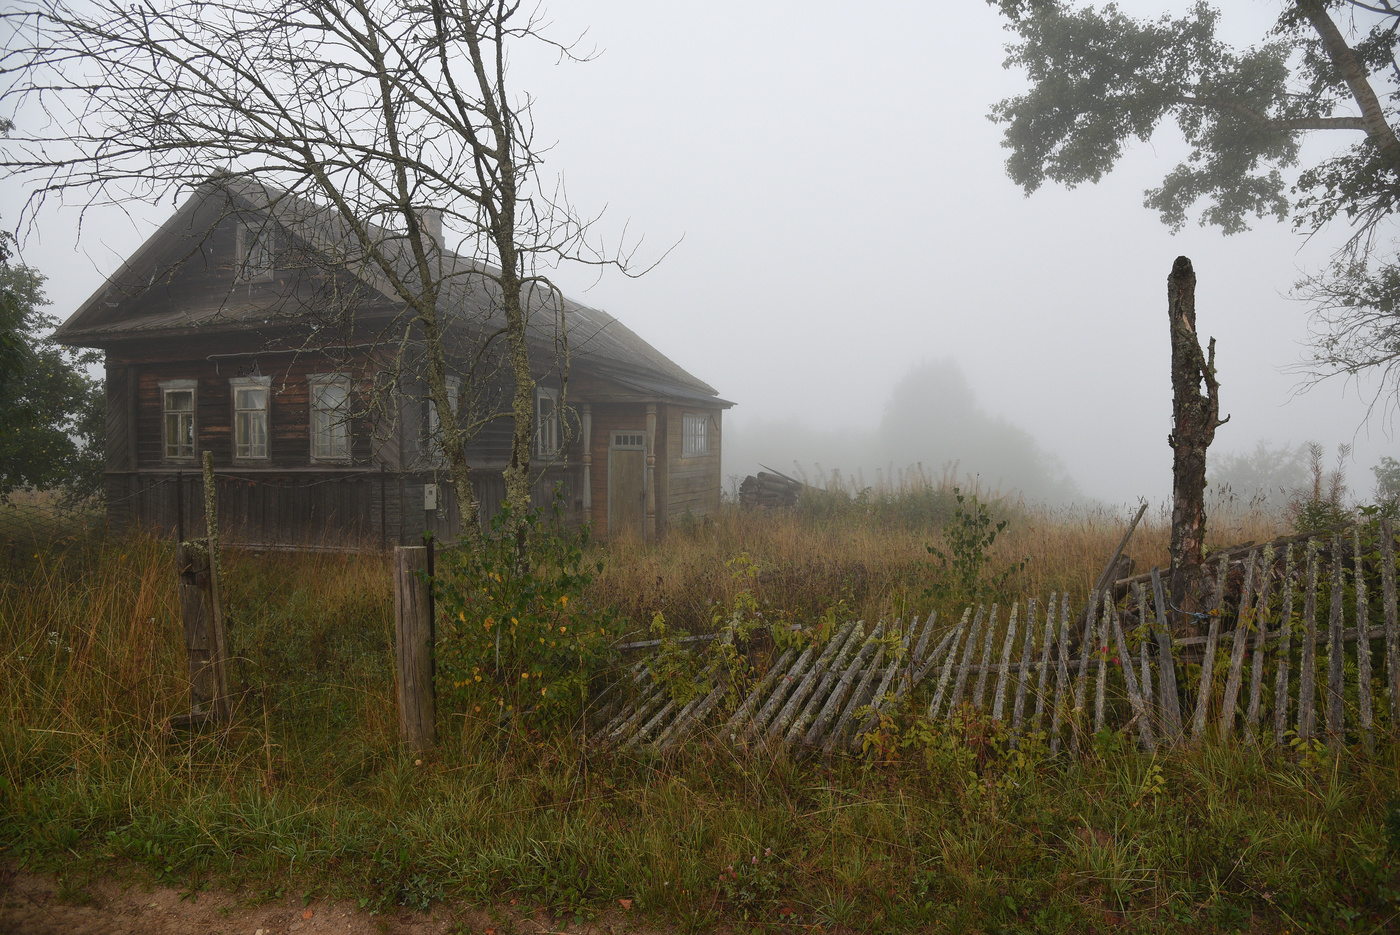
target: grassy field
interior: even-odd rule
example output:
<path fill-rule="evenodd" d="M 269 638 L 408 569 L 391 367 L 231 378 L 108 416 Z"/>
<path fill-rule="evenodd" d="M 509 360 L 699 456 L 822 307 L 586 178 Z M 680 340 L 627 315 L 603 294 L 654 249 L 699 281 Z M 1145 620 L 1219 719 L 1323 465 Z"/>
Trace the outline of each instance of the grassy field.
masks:
<path fill-rule="evenodd" d="M 892 723 L 871 757 L 821 762 L 745 753 L 704 738 L 672 756 L 585 750 L 567 733 L 506 732 L 462 712 L 443 712 L 440 748 L 420 759 L 397 747 L 388 563 L 378 555 L 228 555 L 225 562 L 238 715 L 228 732 L 190 736 L 168 728 L 187 704 L 170 543 L 142 538 L 87 541 L 12 557 L 0 586 L 0 844 L 8 861 L 34 872 L 57 872 L 73 900 L 94 875 L 133 871 L 189 892 L 234 885 L 269 899 L 294 893 L 348 896 L 368 908 L 519 904 L 542 907 L 564 924 L 630 905 L 632 915 L 674 930 L 1066 932 L 1094 931 L 1395 931 L 1400 910 L 1400 748 L 1290 756 L 1266 747 L 1208 745 L 1150 758 L 1110 743 L 1087 744 L 1084 756 L 1048 758 L 1035 742 L 1010 751 L 998 727 L 969 712 L 950 726 L 929 724 L 910 711 Z M 730 513 L 675 535 L 660 549 L 622 543 L 596 551 L 605 564 L 591 597 L 619 606 L 641 632 L 658 608 L 684 629 L 702 629 L 746 587 L 771 620 L 809 620 L 825 611 L 867 618 L 928 612 L 932 544 L 953 510 L 933 494 L 915 510 L 883 502 L 819 504 L 794 517 Z M 1057 515 L 1001 506 L 1009 525 L 992 548 L 992 568 L 1030 560 L 1004 587 L 1027 595 L 1067 589 L 1079 600 L 1121 535 L 1124 517 L 1109 513 Z M 1130 549 L 1140 569 L 1165 560 L 1165 528 L 1152 514 Z M 1216 543 L 1265 538 L 1275 531 L 1264 517 L 1240 517 L 1215 529 Z M 725 563 L 745 553 L 759 573 L 738 579 Z"/>

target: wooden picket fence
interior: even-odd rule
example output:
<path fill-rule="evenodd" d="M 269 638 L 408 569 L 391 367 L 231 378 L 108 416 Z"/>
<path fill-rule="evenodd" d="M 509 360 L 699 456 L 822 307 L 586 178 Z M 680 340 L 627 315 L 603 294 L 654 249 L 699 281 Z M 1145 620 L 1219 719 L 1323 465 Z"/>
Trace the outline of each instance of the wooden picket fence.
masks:
<path fill-rule="evenodd" d="M 1068 594 L 1052 594 L 1043 607 L 1034 599 L 966 608 L 958 624 L 940 635 L 935 615 L 909 625 L 845 623 L 823 644 L 789 648 L 744 692 L 734 711 L 721 725 L 710 720 L 730 691 L 715 663 L 700 678 L 712 688 L 679 705 L 644 660 L 631 668 L 631 698 L 615 706 L 590 737 L 596 743 L 669 748 L 704 728 L 735 744 L 795 747 L 805 752 L 859 751 L 882 713 L 908 703 L 917 688 L 928 688 L 927 716 L 948 719 L 968 705 L 1005 724 L 1013 736 L 1039 735 L 1054 753 L 1104 729 L 1132 732 L 1145 750 L 1210 736 L 1276 744 L 1360 742 L 1371 749 L 1378 733 L 1390 734 L 1400 723 L 1400 636 L 1397 632 L 1394 537 L 1388 521 L 1376 525 L 1220 551 L 1207 564 L 1208 608 L 1189 614 L 1169 606 L 1158 569 L 1092 592 L 1082 614 L 1073 613 Z M 1376 711 L 1374 675 L 1378 649 L 1387 706 Z"/>

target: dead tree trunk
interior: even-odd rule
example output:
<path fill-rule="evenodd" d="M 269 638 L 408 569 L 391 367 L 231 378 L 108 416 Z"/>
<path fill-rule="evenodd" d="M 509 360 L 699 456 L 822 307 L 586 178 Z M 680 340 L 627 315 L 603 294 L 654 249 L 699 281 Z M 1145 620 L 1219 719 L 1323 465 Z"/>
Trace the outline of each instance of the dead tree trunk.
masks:
<path fill-rule="evenodd" d="M 1204 505 L 1206 455 L 1217 428 L 1229 420 L 1219 418 L 1219 387 L 1215 373 L 1215 339 L 1210 339 L 1207 353 L 1203 354 L 1196 331 L 1195 291 L 1196 279 L 1190 259 L 1182 255 L 1176 259 L 1168 279 L 1168 293 L 1171 345 L 1171 374 L 1173 393 L 1173 430 L 1167 440 L 1173 451 L 1173 499 L 1169 586 L 1172 604 L 1187 611 L 1197 610 L 1206 521 Z"/>

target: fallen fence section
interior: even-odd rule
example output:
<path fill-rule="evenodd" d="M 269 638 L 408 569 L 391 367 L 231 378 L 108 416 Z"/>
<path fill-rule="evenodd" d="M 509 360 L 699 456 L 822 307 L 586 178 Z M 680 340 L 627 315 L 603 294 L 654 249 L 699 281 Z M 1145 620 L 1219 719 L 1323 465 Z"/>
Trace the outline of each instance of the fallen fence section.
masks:
<path fill-rule="evenodd" d="M 1389 520 L 1374 526 L 1220 552 L 1213 560 L 1214 595 L 1205 611 L 1186 613 L 1169 606 L 1158 570 L 1094 591 L 1083 614 L 1074 613 L 1067 595 L 1052 595 L 1042 608 L 1036 600 L 967 608 L 956 625 L 940 634 L 935 617 L 873 626 L 849 621 L 824 642 L 789 647 L 736 700 L 724 724 L 708 724 L 725 740 L 741 747 L 860 752 L 881 715 L 905 704 L 927 682 L 927 717 L 947 720 L 973 710 L 1004 725 L 1014 743 L 1031 734 L 1055 752 L 1066 742 L 1076 751 L 1087 736 L 1104 730 L 1131 733 L 1146 751 L 1212 736 L 1283 745 L 1358 742 L 1372 749 L 1377 732 L 1400 727 L 1400 624 L 1397 620 L 1394 537 Z M 593 742 L 669 749 L 708 723 L 730 690 L 714 662 L 701 678 L 709 691 L 678 705 L 643 661 L 631 670 L 635 691 L 590 735 Z"/>

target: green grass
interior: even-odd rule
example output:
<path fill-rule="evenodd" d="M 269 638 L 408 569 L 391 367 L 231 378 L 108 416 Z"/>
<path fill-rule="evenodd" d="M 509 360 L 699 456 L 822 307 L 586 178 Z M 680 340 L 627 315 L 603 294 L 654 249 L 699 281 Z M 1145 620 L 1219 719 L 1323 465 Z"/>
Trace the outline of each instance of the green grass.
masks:
<path fill-rule="evenodd" d="M 229 555 L 226 561 L 238 717 L 232 730 L 192 736 L 169 730 L 168 719 L 187 704 L 169 545 L 140 537 L 94 550 L 65 550 L 0 581 L 0 841 L 6 859 L 33 871 L 138 872 L 183 890 L 242 885 L 268 899 L 291 893 L 341 894 L 377 910 L 458 901 L 477 906 L 540 905 L 565 921 L 601 915 L 632 899 L 632 913 L 681 930 L 886 931 L 1394 931 L 1400 907 L 1400 832 L 1387 831 L 1388 806 L 1400 792 L 1400 747 L 1387 741 L 1370 758 L 1355 751 L 1298 759 L 1271 749 L 1212 745 L 1154 758 L 1130 752 L 1046 759 L 1033 743 L 1017 754 L 975 717 L 951 730 L 906 715 L 892 724 L 879 757 L 822 762 L 738 753 L 703 738 L 672 757 L 581 749 L 569 736 L 519 736 L 446 712 L 439 749 L 422 760 L 397 748 L 390 645 L 391 605 L 386 563 L 374 556 Z"/>

